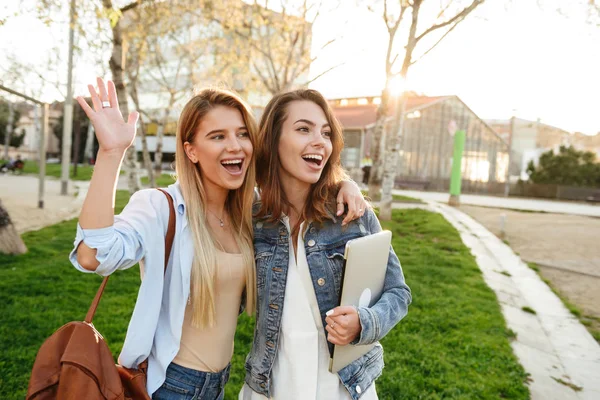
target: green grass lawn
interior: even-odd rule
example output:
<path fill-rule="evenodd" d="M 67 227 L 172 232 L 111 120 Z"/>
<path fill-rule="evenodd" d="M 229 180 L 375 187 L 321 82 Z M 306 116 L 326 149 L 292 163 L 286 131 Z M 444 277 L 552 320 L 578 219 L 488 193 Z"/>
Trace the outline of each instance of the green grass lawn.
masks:
<path fill-rule="evenodd" d="M 73 165 L 70 165 L 70 179 L 77 180 L 90 181 L 93 171 L 93 166 L 87 165 L 77 166 L 77 175 L 74 175 L 74 169 Z M 61 164 L 47 163 L 46 166 L 46 176 L 51 176 L 55 177 L 60 178 L 62 169 Z M 23 173 L 30 174 L 39 174 L 39 169 L 38 164 L 34 161 L 25 161 L 24 166 Z"/>
<path fill-rule="evenodd" d="M 175 182 L 175 180 L 174 175 L 168 174 L 161 174 L 156 180 L 156 187 L 166 187 L 170 185 Z M 141 181 L 143 185 L 147 185 L 149 181 L 148 177 L 143 177 L 142 176 Z"/>
<path fill-rule="evenodd" d="M 393 210 L 394 221 L 383 225 L 394 232 L 393 244 L 401 260 L 414 299 L 407 317 L 383 340 L 386 368 L 376 384 L 380 399 L 527 399 L 529 395 L 525 373 L 510 349 L 511 332 L 507 330 L 494 294 L 485 284 L 473 258 L 461 241 L 458 234 L 440 215 L 421 210 Z M 71 266 L 67 259 L 75 233 L 76 221 L 72 220 L 22 235 L 30 253 L 19 256 L 0 256 L 0 399 L 22 399 L 25 395 L 31 368 L 40 344 L 55 330 L 68 321 L 83 319 L 101 280 L 97 275 L 80 273 Z M 97 328 L 103 334 L 115 356 L 120 350 L 139 287 L 139 271 L 136 267 L 115 274 L 110 280 L 94 321 Z M 226 399 L 235 399 L 243 382 L 245 357 L 250 348 L 253 331 L 252 319 L 241 315 L 237 332 L 231 379 L 226 390 Z M 117 192 L 117 209 L 121 209 L 127 198 L 126 192 Z"/>
<path fill-rule="evenodd" d="M 94 167 L 89 165 L 78 166 L 76 177 L 74 174 L 74 168 L 72 164 L 70 167 L 70 179 L 77 180 L 88 181 L 91 179 Z M 50 164 L 46 164 L 46 176 L 51 176 L 60 178 L 62 173 L 61 164 L 48 163 Z M 173 176 L 168 174 L 162 174 L 156 181 L 158 187 L 165 187 L 175 182 Z M 38 164 L 34 161 L 25 161 L 23 173 L 28 174 L 39 174 Z M 148 185 L 148 178 L 142 176 L 141 180 L 144 185 Z M 124 174 L 124 170 L 121 170 L 120 174 Z"/>

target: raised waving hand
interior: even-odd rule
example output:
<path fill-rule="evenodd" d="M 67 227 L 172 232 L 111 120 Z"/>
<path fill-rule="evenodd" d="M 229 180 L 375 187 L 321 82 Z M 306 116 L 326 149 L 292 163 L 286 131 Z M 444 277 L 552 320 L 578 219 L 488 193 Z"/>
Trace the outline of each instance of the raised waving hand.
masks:
<path fill-rule="evenodd" d="M 139 116 L 138 112 L 131 112 L 128 117 L 127 121 L 124 120 L 118 106 L 118 101 L 115 87 L 113 82 L 109 80 L 106 86 L 102 78 L 97 78 L 98 91 L 91 85 L 87 85 L 92 99 L 93 110 L 82 97 L 77 97 L 77 101 L 90 119 L 94 127 L 96 136 L 101 150 L 109 152 L 112 151 L 124 151 L 131 146 L 134 140 L 136 131 L 136 127 Z"/>

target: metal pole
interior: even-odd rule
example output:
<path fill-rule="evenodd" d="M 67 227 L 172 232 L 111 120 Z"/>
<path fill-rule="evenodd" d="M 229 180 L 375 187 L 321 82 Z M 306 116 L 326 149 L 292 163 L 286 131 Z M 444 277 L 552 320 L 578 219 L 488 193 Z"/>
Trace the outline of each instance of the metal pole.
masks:
<path fill-rule="evenodd" d="M 8 101 L 9 110 L 8 121 L 5 134 L 4 160 L 7 162 L 9 159 L 9 152 L 10 140 L 12 135 L 14 123 L 14 104 L 12 101 Z"/>
<path fill-rule="evenodd" d="M 80 137 L 80 131 L 81 131 L 80 127 L 81 123 L 79 118 L 74 119 L 74 126 L 75 140 L 73 152 L 73 177 L 77 177 L 77 166 L 79 159 Z"/>
<path fill-rule="evenodd" d="M 75 0 L 71 0 L 70 13 L 69 45 L 68 66 L 68 73 L 67 92 L 64 107 L 63 132 L 62 139 L 62 162 L 61 185 L 61 195 L 67 195 L 68 189 L 69 173 L 70 161 L 72 125 L 73 115 L 73 91 L 72 82 L 73 58 L 74 36 L 75 14 Z"/>
<path fill-rule="evenodd" d="M 511 165 L 512 159 L 512 146 L 513 136 L 515 132 L 515 122 L 516 124 L 515 116 L 512 116 L 510 122 L 510 134 L 508 144 L 508 164 L 505 183 L 504 194 L 505 198 L 509 196 L 510 188 Z"/>
<path fill-rule="evenodd" d="M 38 198 L 38 208 L 44 208 L 44 192 L 45 186 L 46 164 L 46 145 L 45 140 L 49 130 L 49 104 L 43 104 L 42 123 L 42 127 L 39 141 L 38 146 L 39 144 L 39 175 Z"/>
<path fill-rule="evenodd" d="M 454 142 L 454 149 L 452 163 L 452 168 L 450 188 L 450 192 L 449 205 L 454 206 L 460 206 L 460 201 L 461 186 L 462 176 L 461 172 L 462 166 L 462 159 L 466 136 L 465 130 L 460 130 L 455 133 Z"/>

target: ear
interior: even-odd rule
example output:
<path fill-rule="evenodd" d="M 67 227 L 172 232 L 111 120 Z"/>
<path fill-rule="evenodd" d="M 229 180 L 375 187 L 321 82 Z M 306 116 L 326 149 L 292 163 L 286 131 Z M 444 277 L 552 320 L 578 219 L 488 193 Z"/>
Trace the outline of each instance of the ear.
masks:
<path fill-rule="evenodd" d="M 196 164 L 198 161 L 198 159 L 196 155 L 196 149 L 187 141 L 183 143 L 185 153 L 192 163 Z"/>

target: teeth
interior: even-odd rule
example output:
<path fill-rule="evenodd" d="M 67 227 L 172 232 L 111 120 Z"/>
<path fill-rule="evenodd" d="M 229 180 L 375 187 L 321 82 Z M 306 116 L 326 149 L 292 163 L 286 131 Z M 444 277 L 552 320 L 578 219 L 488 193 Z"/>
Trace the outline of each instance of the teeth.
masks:
<path fill-rule="evenodd" d="M 225 165 L 230 164 L 239 164 L 243 162 L 243 160 L 240 159 L 236 160 L 227 160 L 220 162 Z"/>
<path fill-rule="evenodd" d="M 303 158 L 308 159 L 315 159 L 321 161 L 322 161 L 323 157 L 320 155 L 315 155 L 309 154 L 311 155 L 306 155 L 302 156 Z"/>

